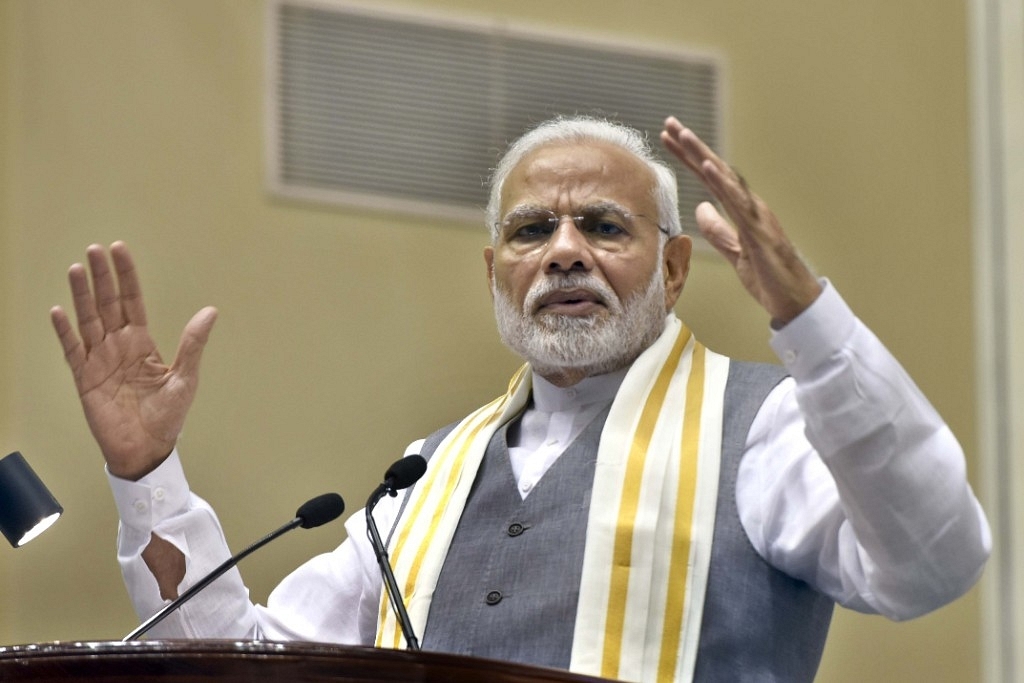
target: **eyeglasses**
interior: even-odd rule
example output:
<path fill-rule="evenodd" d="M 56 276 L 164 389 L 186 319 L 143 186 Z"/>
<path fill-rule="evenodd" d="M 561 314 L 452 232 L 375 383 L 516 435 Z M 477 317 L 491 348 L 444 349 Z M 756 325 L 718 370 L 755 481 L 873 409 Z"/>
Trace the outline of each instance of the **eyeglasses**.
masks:
<path fill-rule="evenodd" d="M 600 204 L 579 209 L 579 215 L 559 214 L 551 210 L 526 207 L 513 210 L 497 226 L 507 241 L 518 242 L 544 241 L 556 232 L 563 219 L 567 217 L 571 219 L 577 229 L 589 239 L 605 241 L 620 239 L 630 233 L 635 219 L 644 219 L 652 222 L 664 234 L 668 237 L 669 231 L 649 217 L 641 214 L 633 214 L 616 205 L 608 204 Z"/>

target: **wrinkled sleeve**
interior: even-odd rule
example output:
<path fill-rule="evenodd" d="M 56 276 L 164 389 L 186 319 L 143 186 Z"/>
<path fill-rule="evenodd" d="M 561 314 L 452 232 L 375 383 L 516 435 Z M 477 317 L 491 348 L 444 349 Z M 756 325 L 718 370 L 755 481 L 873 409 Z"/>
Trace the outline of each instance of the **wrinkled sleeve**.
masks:
<path fill-rule="evenodd" d="M 229 558 L 230 553 L 218 520 L 212 508 L 203 500 L 191 492 L 175 450 L 157 469 L 138 481 L 123 480 L 108 474 L 120 518 L 118 537 L 118 559 L 129 595 L 140 619 L 145 620 L 168 604 L 160 596 L 156 581 L 141 557 L 152 533 L 170 542 L 185 555 L 186 573 L 179 587 L 179 594 Z M 151 630 L 150 637 L 217 637 L 250 638 L 257 634 L 254 610 L 248 599 L 248 593 L 236 568 L 231 570 Z"/>
<path fill-rule="evenodd" d="M 809 309 L 772 336 L 772 346 L 792 376 L 774 389 L 757 414 L 749 434 L 737 484 L 737 503 L 743 525 L 759 554 L 777 568 L 812 585 L 845 607 L 903 620 L 929 612 L 962 595 L 976 582 L 991 551 L 991 536 L 985 516 L 967 480 L 963 450 L 951 431 L 892 355 L 848 307 L 827 280 L 824 292 Z"/>
<path fill-rule="evenodd" d="M 372 645 L 375 637 L 382 582 L 381 576 L 371 545 L 367 540 L 364 510 L 360 509 L 348 519 L 345 525 L 348 537 L 336 550 L 312 558 L 286 577 L 269 596 L 266 607 L 257 606 L 261 637 L 272 640 L 303 640 L 355 645 Z M 390 523 L 394 499 L 387 498 L 375 509 L 375 518 L 381 527 Z"/>
<path fill-rule="evenodd" d="M 348 538 L 334 550 L 309 559 L 284 579 L 269 596 L 266 606 L 252 604 L 237 567 L 216 580 L 148 633 L 151 638 L 250 638 L 274 640 L 300 640 L 362 645 L 373 644 L 380 601 L 381 579 L 374 552 L 367 539 L 364 510 L 359 510 L 345 523 Z M 135 483 L 108 475 L 121 520 L 118 535 L 118 558 L 128 592 L 140 620 L 147 619 L 168 603 L 160 597 L 158 585 L 141 556 L 153 533 L 170 542 L 186 556 L 186 574 L 179 588 L 179 594 L 228 559 L 231 554 L 215 512 L 203 499 L 191 492 L 176 451 L 159 468 Z M 401 499 L 387 497 L 376 508 L 374 518 L 384 534 L 393 522 Z M 421 442 L 415 442 L 407 452 L 415 452 Z"/>
<path fill-rule="evenodd" d="M 347 538 L 336 550 L 312 558 L 284 579 L 269 596 L 266 607 L 256 606 L 260 637 L 273 640 L 304 640 L 356 645 L 374 645 L 381 601 L 382 579 L 376 556 L 368 539 L 365 509 L 359 509 L 345 523 Z M 385 496 L 374 509 L 373 516 L 386 545 L 391 529 L 401 509 L 402 497 Z M 405 456 L 420 452 L 424 440 L 419 440 L 406 447 Z"/>

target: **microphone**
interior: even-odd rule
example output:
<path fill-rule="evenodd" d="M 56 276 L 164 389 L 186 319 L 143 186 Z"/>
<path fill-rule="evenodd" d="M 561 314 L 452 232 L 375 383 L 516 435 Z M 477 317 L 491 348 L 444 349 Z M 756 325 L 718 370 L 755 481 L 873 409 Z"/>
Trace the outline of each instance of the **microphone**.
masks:
<path fill-rule="evenodd" d="M 386 492 L 394 497 L 397 491 L 410 487 L 423 476 L 426 470 L 427 464 L 425 459 L 417 453 L 400 459 L 391 465 L 386 472 L 382 486 L 386 487 Z"/>
<path fill-rule="evenodd" d="M 292 520 L 228 559 L 122 639 L 122 643 L 137 639 L 148 631 L 210 584 L 253 552 L 292 529 L 299 527 L 306 529 L 318 527 L 338 518 L 344 510 L 344 501 L 338 493 L 326 493 L 309 500 L 300 507 Z"/>
<path fill-rule="evenodd" d="M 422 477 L 426 470 L 426 461 L 422 456 L 415 454 L 400 459 L 391 465 L 385 473 L 384 480 L 370 496 L 365 508 L 368 535 L 384 580 L 391 604 L 399 620 L 409 650 L 419 651 L 420 646 L 414 632 L 389 561 L 387 550 L 380 537 L 378 528 L 372 515 L 373 509 L 385 495 L 396 496 L 397 491 L 411 486 Z"/>

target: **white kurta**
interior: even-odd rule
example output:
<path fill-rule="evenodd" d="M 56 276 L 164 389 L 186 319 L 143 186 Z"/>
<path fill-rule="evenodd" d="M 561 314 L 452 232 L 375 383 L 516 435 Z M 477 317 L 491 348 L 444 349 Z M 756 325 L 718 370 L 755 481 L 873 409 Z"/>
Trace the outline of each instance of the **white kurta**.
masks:
<path fill-rule="evenodd" d="M 756 551 L 777 569 L 805 581 L 843 606 L 902 620 L 936 609 L 964 593 L 978 578 L 992 547 L 986 519 L 966 479 L 963 451 L 945 423 L 879 340 L 857 319 L 830 284 L 824 292 L 807 311 L 772 336 L 771 345 L 792 376 L 770 392 L 752 424 L 737 481 L 737 504 L 742 523 Z M 276 588 L 265 607 L 252 605 L 238 571 L 232 571 L 150 632 L 155 637 L 222 637 L 314 640 L 351 644 L 373 644 L 382 585 L 376 559 L 366 539 L 364 514 L 359 510 L 345 523 L 349 538 L 336 549 L 305 562 Z M 109 477 L 121 517 L 118 554 L 128 589 L 141 619 L 157 611 L 165 604 L 140 554 L 153 531 L 185 552 L 188 564 L 182 590 L 221 563 L 230 554 L 212 507 L 190 491 L 176 451 L 159 468 L 136 483 Z M 520 492 L 524 496 L 589 419 L 612 399 L 623 373 L 615 373 L 560 390 L 535 377 L 534 404 L 523 419 L 511 452 Z M 380 527 L 388 529 L 401 499 L 386 498 L 374 513 Z M 419 441 L 406 451 L 418 453 Z"/>

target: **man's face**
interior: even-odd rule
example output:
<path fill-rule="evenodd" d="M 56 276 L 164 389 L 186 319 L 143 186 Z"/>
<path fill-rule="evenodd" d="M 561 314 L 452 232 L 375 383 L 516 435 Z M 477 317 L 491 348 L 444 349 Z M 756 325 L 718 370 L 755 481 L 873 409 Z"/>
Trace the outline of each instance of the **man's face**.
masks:
<path fill-rule="evenodd" d="M 642 162 L 621 148 L 606 143 L 560 144 L 541 147 L 525 157 L 511 172 L 502 188 L 501 223 L 496 244 L 485 251 L 500 330 L 505 343 L 527 358 L 542 375 L 560 384 L 572 384 L 586 376 L 626 366 L 662 332 L 664 315 L 678 297 L 681 281 L 666 289 L 653 174 Z M 676 255 L 683 240 L 688 261 L 688 238 L 675 238 L 668 247 Z"/>

